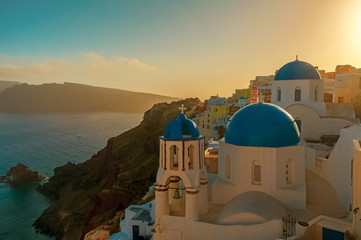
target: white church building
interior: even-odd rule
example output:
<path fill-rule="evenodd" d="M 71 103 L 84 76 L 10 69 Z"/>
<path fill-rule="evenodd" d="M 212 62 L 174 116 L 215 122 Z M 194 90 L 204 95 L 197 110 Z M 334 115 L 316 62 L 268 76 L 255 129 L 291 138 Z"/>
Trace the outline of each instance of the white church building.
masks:
<path fill-rule="evenodd" d="M 299 144 L 300 140 L 298 128 L 290 115 L 281 108 L 275 105 L 264 103 L 259 103 L 250 105 L 235 113 L 227 127 L 224 140 L 219 140 L 219 159 L 218 176 L 212 187 L 212 199 L 214 203 L 224 204 L 233 198 L 243 193 L 251 191 L 257 191 L 265 193 L 276 199 L 289 208 L 305 209 L 306 205 L 305 178 L 305 160 L 304 147 Z"/>
<path fill-rule="evenodd" d="M 199 133 L 197 125 L 182 112 L 177 118 L 169 122 L 160 140 L 159 165 L 155 185 L 155 213 L 152 231 L 154 240 L 191 240 L 195 239 L 214 240 L 224 239 L 231 240 L 252 240 L 287 239 L 314 240 L 361 239 L 361 158 L 361 145 L 356 139 L 361 140 L 361 128 L 357 123 L 352 106 L 345 104 L 329 104 L 323 102 L 323 83 L 317 70 L 311 64 L 297 60 L 282 67 L 275 76 L 272 86 L 272 103 L 256 103 L 244 107 L 233 115 L 226 129 L 225 137 L 219 141 L 218 174 L 207 174 L 204 157 L 204 138 Z M 305 140 L 316 140 L 326 135 L 341 135 L 329 157 L 320 157 L 320 151 L 308 147 Z"/>
<path fill-rule="evenodd" d="M 204 138 L 200 136 L 196 124 L 182 113 L 168 124 L 163 135 L 160 139 L 160 151 L 159 166 L 155 188 L 155 221 L 153 231 L 153 239 L 268 239 L 311 239 L 328 239 L 321 236 L 331 235 L 343 236 L 346 231 L 352 232 L 352 225 L 347 212 L 339 203 L 336 194 L 328 182 L 306 169 L 305 152 L 297 125 L 292 116 L 280 107 L 273 104 L 258 103 L 247 106 L 235 113 L 227 127 L 225 138 L 219 142 L 218 174 L 207 174 L 204 162 Z"/>
<path fill-rule="evenodd" d="M 277 71 L 272 84 L 272 96 L 271 103 L 280 106 L 292 115 L 298 125 L 302 138 L 309 140 L 319 140 L 322 136 L 339 135 L 340 129 L 351 126 L 360 121 L 356 119 L 354 110 L 352 104 L 334 103 L 324 103 L 324 83 L 317 69 L 308 62 L 300 61 L 297 57 L 295 61 L 287 63 Z"/>

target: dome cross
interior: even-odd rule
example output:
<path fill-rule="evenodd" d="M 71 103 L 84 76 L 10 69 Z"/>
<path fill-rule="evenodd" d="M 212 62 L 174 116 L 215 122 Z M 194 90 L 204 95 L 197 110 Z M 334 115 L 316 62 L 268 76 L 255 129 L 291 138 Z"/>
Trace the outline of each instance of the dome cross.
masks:
<path fill-rule="evenodd" d="M 181 107 L 179 107 L 179 111 L 180 109 L 182 114 L 183 113 L 185 112 L 183 111 L 187 109 L 184 107 L 184 104 L 181 104 Z"/>

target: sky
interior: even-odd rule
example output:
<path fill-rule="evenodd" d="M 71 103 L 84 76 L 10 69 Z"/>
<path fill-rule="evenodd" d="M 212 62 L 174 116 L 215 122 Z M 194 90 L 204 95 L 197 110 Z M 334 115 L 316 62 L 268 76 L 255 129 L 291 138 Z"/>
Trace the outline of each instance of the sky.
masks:
<path fill-rule="evenodd" d="M 334 71 L 336 65 L 347 64 L 361 68 L 361 0 L 86 0 L 82 1 L 56 0 L 0 0 L 0 80 L 18 81 L 31 84 L 71 82 L 179 97 L 198 97 L 205 100 L 212 95 L 231 96 L 235 89 L 248 87 L 249 81 L 258 76 L 271 75 L 285 64 L 294 60 L 296 55 L 302 60 L 327 71 Z"/>

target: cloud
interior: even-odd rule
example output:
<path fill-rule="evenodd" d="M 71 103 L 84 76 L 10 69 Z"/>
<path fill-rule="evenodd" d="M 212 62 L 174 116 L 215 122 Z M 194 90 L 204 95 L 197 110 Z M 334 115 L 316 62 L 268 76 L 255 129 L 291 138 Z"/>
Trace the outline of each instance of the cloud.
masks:
<path fill-rule="evenodd" d="M 59 74 L 67 72 L 71 69 L 71 63 L 64 61 L 59 60 L 55 61 L 33 62 L 24 62 L 24 60 L 18 61 L 8 58 L 10 59 L 9 63 L 17 62 L 17 64 L 9 64 L 5 63 L 5 64 L 0 63 L 0 79 L 11 80 L 17 80 L 31 78 L 35 77 L 39 77 L 43 75 L 54 74 Z M 3 56 L 1 56 L 1 60 L 5 60 Z"/>
<path fill-rule="evenodd" d="M 113 70 L 119 68 L 129 67 L 137 70 L 144 71 L 148 71 L 152 72 L 156 71 L 156 67 L 147 64 L 143 62 L 142 62 L 136 58 L 129 58 L 122 56 L 112 56 L 112 58 L 111 59 L 107 59 L 97 54 L 92 52 L 87 52 L 89 53 L 84 53 L 83 56 L 85 56 L 88 61 L 88 65 L 94 69 L 105 71 L 108 71 Z"/>
<path fill-rule="evenodd" d="M 86 65 L 87 65 L 93 69 L 96 70 L 104 71 L 108 71 L 114 69 L 114 64 L 113 62 L 108 60 L 103 57 L 92 52 L 90 52 L 82 54 L 86 59 L 87 60 Z"/>
<path fill-rule="evenodd" d="M 132 59 L 120 56 L 113 56 L 113 59 L 119 64 L 123 64 L 131 67 L 134 68 L 144 71 L 156 71 L 156 67 L 152 66 L 142 62 L 135 58 L 132 58 Z"/>
<path fill-rule="evenodd" d="M 113 56 L 108 59 L 93 52 L 80 54 L 85 58 L 79 61 L 51 60 L 39 61 L 35 62 L 24 58 L 14 58 L 0 54 L 0 79 L 5 80 L 27 81 L 37 79 L 35 80 L 45 82 L 54 81 L 60 81 L 60 79 L 64 79 L 64 81 L 70 81 L 73 79 L 102 78 L 98 80 L 109 79 L 119 79 L 130 74 L 139 74 L 156 71 L 156 67 L 150 65 L 140 61 L 136 58 L 129 58 L 122 56 Z"/>

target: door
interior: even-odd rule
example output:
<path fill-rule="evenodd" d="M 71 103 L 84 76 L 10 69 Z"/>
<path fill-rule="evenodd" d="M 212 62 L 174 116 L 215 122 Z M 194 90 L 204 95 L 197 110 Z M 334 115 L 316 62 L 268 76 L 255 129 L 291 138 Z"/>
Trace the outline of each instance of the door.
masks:
<path fill-rule="evenodd" d="M 345 233 L 341 232 L 326 228 L 322 228 L 322 239 L 325 240 L 344 240 L 344 234 Z"/>
<path fill-rule="evenodd" d="M 134 225 L 132 226 L 133 234 L 133 240 L 138 240 L 139 238 L 139 226 L 138 225 Z"/>

